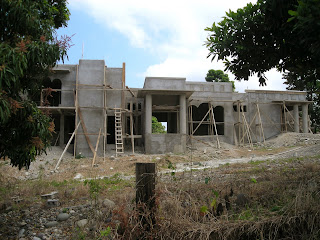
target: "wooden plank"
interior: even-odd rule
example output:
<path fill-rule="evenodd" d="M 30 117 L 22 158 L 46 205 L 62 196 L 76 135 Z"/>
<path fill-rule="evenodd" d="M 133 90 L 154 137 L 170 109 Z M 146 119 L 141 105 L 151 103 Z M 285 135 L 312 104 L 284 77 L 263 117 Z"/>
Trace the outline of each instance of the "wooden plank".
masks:
<path fill-rule="evenodd" d="M 69 140 L 65 148 L 58 161 L 56 165 L 55 170 L 57 170 L 65 153 L 67 150 L 71 142 L 75 135 L 76 131 L 77 131 L 79 126 L 81 122 L 81 119 L 77 126 Z"/>
<path fill-rule="evenodd" d="M 131 89 L 127 86 L 126 85 L 126 89 L 131 93 L 132 97 L 136 97 L 135 96 Z"/>
<path fill-rule="evenodd" d="M 130 139 L 131 137 L 131 135 L 127 134 L 123 136 L 123 138 Z M 136 138 L 134 139 L 138 138 L 142 138 L 142 135 L 133 135 L 133 138 Z"/>
<path fill-rule="evenodd" d="M 96 157 L 99 143 L 101 133 L 101 129 L 100 127 L 99 133 L 96 144 L 94 156 L 92 162 L 92 167 L 94 167 Z"/>
<path fill-rule="evenodd" d="M 87 133 L 88 133 L 87 130 L 85 123 L 84 124 L 82 113 L 79 107 L 78 108 L 78 115 L 79 115 L 82 128 L 85 135 L 85 137 L 90 148 L 94 156 L 95 149 L 94 151 L 94 149 L 92 145 L 89 137 Z"/>

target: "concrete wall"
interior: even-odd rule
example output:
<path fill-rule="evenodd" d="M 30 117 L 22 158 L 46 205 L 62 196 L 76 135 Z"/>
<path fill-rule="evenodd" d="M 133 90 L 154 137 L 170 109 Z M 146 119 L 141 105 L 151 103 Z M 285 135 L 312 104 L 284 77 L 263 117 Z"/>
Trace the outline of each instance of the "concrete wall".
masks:
<path fill-rule="evenodd" d="M 144 87 L 142 88 L 147 89 L 166 90 L 185 90 L 185 78 L 177 78 L 157 77 L 146 77 L 145 80 Z"/>
<path fill-rule="evenodd" d="M 117 90 L 107 90 L 107 98 L 106 103 L 107 107 L 114 108 L 121 108 L 121 93 L 120 89 L 122 89 L 122 68 L 106 68 L 105 76 L 106 78 L 106 84 L 111 86 L 114 89 L 119 89 Z M 114 111 L 112 110 L 108 110 L 108 115 L 114 116 Z"/>
<path fill-rule="evenodd" d="M 94 148 L 95 146 L 99 131 L 99 129 L 104 127 L 104 120 L 102 107 L 103 107 L 103 90 L 94 90 L 94 87 L 82 86 L 78 86 L 78 103 L 82 113 L 83 119 L 89 134 L 97 134 L 95 135 L 88 135 Z M 102 85 L 104 82 L 104 70 L 105 64 L 103 60 L 79 60 L 79 75 L 78 82 L 79 84 Z M 80 152 L 85 156 L 92 157 L 93 155 L 85 138 L 82 127 L 79 127 L 76 142 L 77 143 L 76 150 L 76 155 Z M 101 138 L 99 144 L 98 153 L 100 156 L 103 152 L 103 142 Z"/>
<path fill-rule="evenodd" d="M 144 90 L 151 90 L 148 94 L 152 95 L 152 105 L 166 106 L 176 106 L 181 105 L 181 100 L 180 95 L 185 94 L 189 91 L 194 91 L 188 100 L 188 105 L 193 105 L 197 107 L 202 103 L 211 103 L 214 107 L 221 106 L 224 110 L 224 135 L 219 135 L 220 140 L 230 143 L 235 143 L 236 133 L 234 125 L 238 120 L 238 112 L 234 111 L 233 106 L 235 101 L 240 100 L 246 107 L 245 116 L 249 124 L 253 121 L 251 128 L 253 132 L 258 134 L 258 130 L 257 126 L 258 120 L 252 121 L 257 110 L 255 102 L 259 102 L 259 105 L 265 137 L 269 138 L 280 133 L 281 123 L 281 104 L 277 104 L 273 101 L 289 101 L 293 102 L 291 106 L 299 103 L 299 107 L 306 98 L 306 93 L 297 91 L 246 90 L 246 93 L 235 93 L 232 89 L 232 83 L 189 82 L 184 78 L 150 77 L 146 77 L 144 85 Z M 142 121 L 136 125 L 140 127 L 136 134 L 144 134 L 145 153 L 161 153 L 172 152 L 176 153 L 185 152 L 186 144 L 186 134 L 180 134 L 180 127 L 181 123 L 180 118 L 184 117 L 183 113 L 176 114 L 176 119 L 172 120 L 176 123 L 176 134 L 145 134 L 145 96 L 142 91 L 141 97 L 137 98 L 139 89 L 132 89 L 136 97 L 132 97 L 131 93 L 125 90 L 125 109 L 130 101 L 134 102 L 138 108 L 137 104 L 141 103 L 141 109 L 135 111 L 135 121 Z M 121 108 L 122 68 L 106 68 L 104 60 L 80 60 L 78 68 L 79 69 L 78 80 L 78 84 L 98 85 L 102 86 L 105 82 L 113 88 L 113 90 L 107 90 L 107 95 L 106 103 L 109 108 Z M 103 104 L 104 95 L 102 90 L 94 90 L 95 87 L 85 86 L 78 86 L 78 101 L 83 117 L 84 122 L 87 128 L 91 142 L 95 146 L 99 129 L 104 127 Z M 74 91 L 76 87 L 77 65 L 60 65 L 55 68 L 56 72 L 50 77 L 51 80 L 60 79 L 62 83 L 62 90 L 70 90 L 68 91 L 62 91 L 60 107 L 74 107 Z M 81 127 L 78 129 L 76 154 L 80 152 L 86 156 L 93 156 L 84 135 Z M 103 141 L 101 137 L 98 154 L 101 155 L 103 150 Z M 198 136 L 201 138 L 211 141 L 217 137 L 210 136 Z M 114 116 L 114 110 L 108 110 L 108 116 Z M 187 109 L 184 108 L 185 116 L 187 116 Z M 187 118 L 182 120 L 187 124 Z M 165 96 L 162 94 L 169 94 Z"/>
<path fill-rule="evenodd" d="M 145 152 L 148 154 L 161 154 L 170 152 L 175 153 L 184 153 L 186 150 L 186 135 L 178 134 L 145 134 Z"/>
<path fill-rule="evenodd" d="M 54 79 L 58 79 L 60 80 L 62 84 L 61 89 L 62 89 L 61 94 L 61 104 L 58 106 L 69 107 L 74 107 L 74 92 L 76 88 L 76 79 L 77 65 L 59 65 L 54 68 L 55 73 L 50 76 L 50 80 L 53 81 Z"/>

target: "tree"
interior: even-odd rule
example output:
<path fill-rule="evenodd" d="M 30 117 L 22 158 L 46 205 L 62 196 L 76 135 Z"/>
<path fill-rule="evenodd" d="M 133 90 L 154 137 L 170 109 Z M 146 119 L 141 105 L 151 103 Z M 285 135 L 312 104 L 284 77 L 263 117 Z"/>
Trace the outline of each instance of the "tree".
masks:
<path fill-rule="evenodd" d="M 157 118 L 153 116 L 152 117 L 152 133 L 166 133 L 165 126 L 162 125 L 161 122 L 158 122 Z"/>
<path fill-rule="evenodd" d="M 207 38 L 206 45 L 209 51 L 208 57 L 216 58 L 224 61 L 225 69 L 231 71 L 235 76 L 237 80 L 248 80 L 249 76 L 257 74 L 259 78 L 260 85 L 265 85 L 267 80 L 264 73 L 272 68 L 276 68 L 280 71 L 284 72 L 284 76 L 289 84 L 288 89 L 306 90 L 315 89 L 319 82 L 320 66 L 320 27 L 319 23 L 320 13 L 320 0 L 258 0 L 256 4 L 250 3 L 234 12 L 230 10 L 226 15 L 221 22 L 205 29 L 210 34 Z M 286 76 L 290 76 L 289 80 Z"/>
<path fill-rule="evenodd" d="M 229 78 L 228 74 L 226 74 L 221 70 L 216 70 L 210 69 L 207 74 L 205 78 L 206 81 L 209 82 L 232 82 L 232 87 L 234 92 L 235 88 L 234 81 L 230 81 Z"/>
<path fill-rule="evenodd" d="M 65 59 L 67 49 L 70 47 L 68 36 L 57 41 L 55 30 L 61 27 L 66 26 L 69 19 L 69 12 L 66 6 L 66 0 L 1 0 L 0 9 L 0 158 L 5 157 L 10 158 L 12 166 L 24 167 L 28 168 L 37 155 L 45 151 L 50 144 L 50 140 L 54 129 L 54 124 L 49 116 L 41 112 L 37 107 L 35 103 L 31 101 L 33 95 L 38 94 L 42 81 L 50 72 L 57 61 Z"/>

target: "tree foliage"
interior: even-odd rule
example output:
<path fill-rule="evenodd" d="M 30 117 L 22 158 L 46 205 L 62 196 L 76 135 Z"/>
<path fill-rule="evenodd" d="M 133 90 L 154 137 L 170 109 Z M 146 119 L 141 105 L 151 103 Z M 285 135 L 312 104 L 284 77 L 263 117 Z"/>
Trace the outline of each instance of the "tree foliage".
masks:
<path fill-rule="evenodd" d="M 158 122 L 157 118 L 153 116 L 152 117 L 152 133 L 166 133 L 165 126 L 162 125 L 161 122 Z"/>
<path fill-rule="evenodd" d="M 260 85 L 265 85 L 267 80 L 264 73 L 272 68 L 276 68 L 280 71 L 284 72 L 284 76 L 289 89 L 304 90 L 309 91 L 309 96 L 313 96 L 312 93 L 319 90 L 320 58 L 320 26 L 319 22 L 320 16 L 320 0 L 259 0 L 254 4 L 250 3 L 234 12 L 230 10 L 223 19 L 222 21 L 207 28 L 205 30 L 209 32 L 206 43 L 209 53 L 208 57 L 224 61 L 225 69 L 231 71 L 235 76 L 237 80 L 248 80 L 249 76 L 257 74 L 259 78 Z"/>
<path fill-rule="evenodd" d="M 38 154 L 44 151 L 50 144 L 51 135 L 54 130 L 54 125 L 50 117 L 42 113 L 37 107 L 35 103 L 29 100 L 34 94 L 38 94 L 42 81 L 49 73 L 58 60 L 63 60 L 69 46 L 68 37 L 57 39 L 55 29 L 66 26 L 69 19 L 69 12 L 66 6 L 66 0 L 1 0 L 0 9 L 0 157 L 10 157 L 12 166 L 24 167 L 28 167 Z"/>
<path fill-rule="evenodd" d="M 320 0 L 303 0 L 299 1 L 295 0 L 259 0 L 256 4 L 249 3 L 243 8 L 239 9 L 235 12 L 231 11 L 227 12 L 222 21 L 205 29 L 211 33 L 207 39 L 206 45 L 209 50 L 208 57 L 217 58 L 224 61 L 226 68 L 234 74 L 238 80 L 242 79 L 247 80 L 249 76 L 257 73 L 264 80 L 263 73 L 275 67 L 281 70 L 289 70 L 298 66 L 304 66 L 313 69 L 319 66 L 319 61 L 313 61 L 319 58 L 320 51 L 318 38 L 320 33 L 320 26 L 318 22 L 320 11 Z"/>
<path fill-rule="evenodd" d="M 224 73 L 222 70 L 218 70 L 210 69 L 207 74 L 205 78 L 206 81 L 209 82 L 230 82 L 232 83 L 233 91 L 235 88 L 234 81 L 230 81 L 228 74 Z"/>
<path fill-rule="evenodd" d="M 229 81 L 229 76 L 226 74 L 221 70 L 216 70 L 210 69 L 207 74 L 205 79 L 206 79 L 207 82 L 229 82 L 230 80 Z"/>

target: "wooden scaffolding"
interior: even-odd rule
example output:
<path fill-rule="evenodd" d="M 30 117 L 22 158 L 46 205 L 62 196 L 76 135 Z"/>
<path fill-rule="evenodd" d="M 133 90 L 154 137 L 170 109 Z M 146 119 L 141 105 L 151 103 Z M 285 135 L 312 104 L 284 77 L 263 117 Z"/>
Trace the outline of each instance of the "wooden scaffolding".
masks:
<path fill-rule="evenodd" d="M 97 155 L 98 147 L 101 136 L 103 139 L 103 157 L 105 161 L 106 156 L 107 144 L 107 138 L 111 134 L 107 132 L 108 126 L 108 110 L 110 114 L 114 113 L 115 119 L 115 137 L 116 155 L 124 153 L 124 147 L 123 140 L 127 137 L 124 131 L 125 127 L 126 119 L 126 115 L 129 114 L 130 118 L 130 136 L 132 148 L 132 152 L 134 155 L 134 139 L 140 136 L 134 135 L 133 124 L 134 114 L 131 101 L 130 106 L 130 110 L 125 108 L 126 101 L 125 103 L 126 98 L 125 93 L 130 91 L 130 94 L 134 96 L 133 92 L 125 84 L 125 63 L 123 63 L 122 78 L 122 86 L 119 90 L 107 84 L 106 75 L 106 67 L 104 67 L 104 80 L 102 85 L 84 84 L 79 84 L 78 75 L 78 64 L 77 69 L 74 99 L 75 99 L 75 125 L 76 127 L 80 121 L 83 133 L 75 132 L 74 149 L 75 153 L 77 144 L 76 141 L 76 136 L 80 134 L 86 135 L 84 136 L 90 149 L 94 156 L 92 165 L 94 165 L 94 161 Z M 98 111 L 102 111 L 103 121 L 103 126 L 101 126 L 99 133 L 89 133 L 82 115 L 82 109 L 89 109 Z M 78 92 L 82 91 L 103 91 L 103 107 L 89 107 L 79 106 Z M 117 91 L 121 91 L 121 107 L 117 108 L 108 106 L 107 99 L 107 94 L 109 91 L 113 92 Z M 94 148 L 89 137 L 91 135 L 97 135 L 97 140 L 96 147 Z"/>
<path fill-rule="evenodd" d="M 189 135 L 192 139 L 194 135 L 194 134 L 202 124 L 210 125 L 209 126 L 209 135 L 213 137 L 214 139 L 214 135 L 216 137 L 217 147 L 219 148 L 221 147 L 218 135 L 217 126 L 213 109 L 213 104 L 212 106 L 211 102 L 208 102 L 208 110 L 204 116 L 203 117 L 201 121 L 194 121 L 193 118 L 192 106 L 191 104 L 188 108 L 188 115 L 189 131 Z M 197 124 L 195 129 L 193 125 L 196 123 Z"/>

